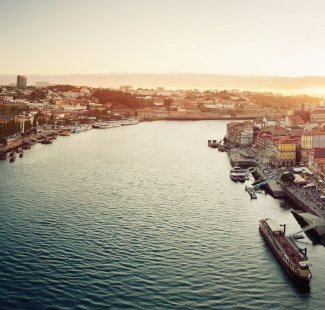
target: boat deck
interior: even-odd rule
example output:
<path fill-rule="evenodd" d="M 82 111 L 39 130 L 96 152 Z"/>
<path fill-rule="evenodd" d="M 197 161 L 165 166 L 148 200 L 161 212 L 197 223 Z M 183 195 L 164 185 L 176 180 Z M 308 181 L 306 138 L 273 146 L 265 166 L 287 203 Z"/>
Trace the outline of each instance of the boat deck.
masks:
<path fill-rule="evenodd" d="M 300 256 L 300 254 L 293 244 L 289 241 L 287 237 L 282 234 L 277 234 L 279 235 L 273 235 L 289 258 L 293 263 L 297 264 L 300 262 L 305 260 L 301 254 Z"/>

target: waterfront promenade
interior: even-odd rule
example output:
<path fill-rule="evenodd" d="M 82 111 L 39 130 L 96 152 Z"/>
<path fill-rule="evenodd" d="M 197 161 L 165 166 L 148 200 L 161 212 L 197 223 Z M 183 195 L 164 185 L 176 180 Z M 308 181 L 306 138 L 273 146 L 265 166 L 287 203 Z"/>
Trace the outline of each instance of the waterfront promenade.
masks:
<path fill-rule="evenodd" d="M 303 209 L 307 211 L 309 211 L 320 217 L 321 217 L 325 218 L 325 202 L 320 199 L 318 194 L 315 188 L 309 187 L 311 188 L 305 187 L 307 188 L 293 184 L 283 184 L 282 186 L 289 197 L 290 198 Z"/>

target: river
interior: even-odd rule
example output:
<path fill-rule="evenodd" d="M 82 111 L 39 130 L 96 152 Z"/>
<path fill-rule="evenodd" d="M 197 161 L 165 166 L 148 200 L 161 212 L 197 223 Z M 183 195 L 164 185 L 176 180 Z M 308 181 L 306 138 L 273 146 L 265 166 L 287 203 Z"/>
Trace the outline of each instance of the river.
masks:
<path fill-rule="evenodd" d="M 14 163 L 0 161 L 0 282 L 0 304 L 2 309 L 15 308 L 23 309 L 64 308 L 92 309 L 97 308 L 168 309 L 192 309 L 196 308 L 215 309 L 322 309 L 325 302 L 325 248 L 314 244 L 308 238 L 298 242 L 301 247 L 307 246 L 313 275 L 310 291 L 303 291 L 294 284 L 282 269 L 258 231 L 258 220 L 266 215 L 286 224 L 288 233 L 296 232 L 300 227 L 288 210 L 292 206 L 263 193 L 258 194 L 258 200 L 251 200 L 244 189 L 245 185 L 232 182 L 229 177 L 230 164 L 227 154 L 207 147 L 207 139 L 221 139 L 225 134 L 227 121 L 159 121 L 103 130 L 93 130 L 68 137 L 58 137 L 52 145 L 35 145 Z"/>

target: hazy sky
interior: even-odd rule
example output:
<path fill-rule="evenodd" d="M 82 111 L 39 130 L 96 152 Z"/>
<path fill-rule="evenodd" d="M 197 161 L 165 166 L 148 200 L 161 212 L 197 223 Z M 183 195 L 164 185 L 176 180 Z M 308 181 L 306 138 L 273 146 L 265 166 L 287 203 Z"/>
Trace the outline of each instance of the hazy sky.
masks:
<path fill-rule="evenodd" d="M 224 74 L 271 75 L 286 76 L 325 75 L 325 0 L 139 0 L 0 0 L 0 74 L 55 74 L 124 72 L 157 73 L 186 72 Z"/>

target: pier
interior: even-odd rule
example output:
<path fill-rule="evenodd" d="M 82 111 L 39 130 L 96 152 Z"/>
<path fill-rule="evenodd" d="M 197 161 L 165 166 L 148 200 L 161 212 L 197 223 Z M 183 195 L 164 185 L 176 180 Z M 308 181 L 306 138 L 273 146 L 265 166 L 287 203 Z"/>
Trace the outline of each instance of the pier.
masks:
<path fill-rule="evenodd" d="M 303 227 L 302 231 L 305 231 L 306 228 L 309 228 L 307 234 L 309 233 L 311 237 L 315 239 L 324 246 L 325 246 L 325 220 L 317 215 L 306 212 L 303 212 L 291 211 L 293 215 L 301 226 Z"/>
<path fill-rule="evenodd" d="M 252 200 L 253 199 L 257 199 L 257 196 L 254 188 L 252 187 L 247 187 L 246 185 L 245 189 L 249 194 Z"/>

